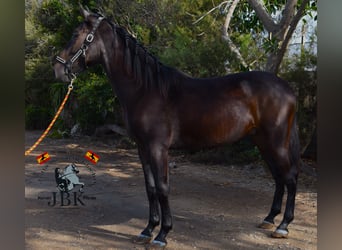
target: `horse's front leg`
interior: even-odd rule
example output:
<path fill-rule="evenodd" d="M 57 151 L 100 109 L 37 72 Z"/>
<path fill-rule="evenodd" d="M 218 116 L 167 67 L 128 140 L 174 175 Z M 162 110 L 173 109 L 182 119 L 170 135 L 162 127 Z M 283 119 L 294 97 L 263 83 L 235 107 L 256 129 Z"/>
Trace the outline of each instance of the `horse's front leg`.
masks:
<path fill-rule="evenodd" d="M 167 245 L 166 237 L 169 232 L 172 228 L 172 218 L 170 209 L 168 196 L 169 194 L 169 179 L 168 156 L 168 149 L 161 145 L 156 144 L 150 148 L 151 152 L 151 165 L 156 187 L 157 196 L 160 204 L 162 218 L 160 231 L 156 238 L 152 242 L 153 248 L 163 248 Z"/>
<path fill-rule="evenodd" d="M 139 154 L 143 169 L 145 179 L 145 183 L 149 204 L 149 221 L 147 226 L 135 240 L 136 243 L 143 244 L 149 243 L 152 239 L 153 236 L 152 233 L 155 227 L 159 225 L 160 221 L 159 208 L 159 203 L 157 195 L 157 191 L 153 173 L 151 168 L 150 157 L 150 152 L 140 145 L 138 148 Z"/>

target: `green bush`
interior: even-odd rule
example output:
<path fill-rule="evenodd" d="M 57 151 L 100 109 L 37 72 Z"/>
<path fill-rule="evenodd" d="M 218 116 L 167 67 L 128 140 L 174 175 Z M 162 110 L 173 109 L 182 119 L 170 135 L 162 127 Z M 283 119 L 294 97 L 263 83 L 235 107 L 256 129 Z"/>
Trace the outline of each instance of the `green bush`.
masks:
<path fill-rule="evenodd" d="M 73 108 L 72 115 L 75 122 L 79 123 L 84 134 L 93 134 L 96 127 L 97 127 L 106 123 L 117 123 L 121 118 L 117 101 L 115 96 L 114 96 L 112 88 L 105 75 L 92 72 L 89 72 L 81 77 L 75 84 L 76 108 Z"/>
<path fill-rule="evenodd" d="M 25 128 L 28 129 L 32 130 L 37 129 L 45 129 L 49 124 L 51 120 L 51 116 L 50 109 L 46 107 L 32 105 L 31 103 L 31 105 L 27 105 L 25 108 Z"/>
<path fill-rule="evenodd" d="M 317 73 L 316 67 L 317 63 L 317 56 L 313 54 L 308 51 L 303 50 L 301 54 L 296 57 L 291 59 L 284 62 L 286 71 L 283 69 L 281 76 L 288 81 L 293 89 L 295 90 L 297 98 L 297 122 L 299 130 L 299 134 L 301 145 L 303 149 L 309 144 L 317 125 Z"/>
<path fill-rule="evenodd" d="M 248 139 L 245 139 L 230 145 L 224 145 L 220 147 L 209 148 L 198 151 L 194 151 L 187 154 L 186 158 L 191 161 L 200 163 L 205 164 L 216 164 L 229 165 L 234 164 L 239 165 L 244 164 L 248 162 L 252 162 L 261 161 L 262 158 L 259 151 L 255 145 L 251 143 Z"/>

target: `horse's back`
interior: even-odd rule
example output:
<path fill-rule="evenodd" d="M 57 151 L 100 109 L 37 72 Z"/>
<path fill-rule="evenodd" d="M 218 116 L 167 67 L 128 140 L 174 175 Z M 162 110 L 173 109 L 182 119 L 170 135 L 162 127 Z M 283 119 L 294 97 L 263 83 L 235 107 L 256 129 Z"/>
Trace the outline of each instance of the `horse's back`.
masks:
<path fill-rule="evenodd" d="M 184 78 L 174 97 L 176 100 L 183 96 L 192 96 L 200 98 L 219 98 L 223 95 L 227 97 L 235 97 L 233 96 L 248 97 L 257 95 L 261 95 L 263 96 L 285 94 L 293 97 L 294 95 L 292 90 L 286 81 L 278 77 L 272 73 L 261 71 L 248 71 L 250 72 L 245 72 L 230 74 L 222 77 L 208 78 Z"/>
<path fill-rule="evenodd" d="M 252 133 L 259 128 L 266 125 L 275 124 L 285 117 L 293 105 L 295 100 L 294 95 L 287 82 L 270 73 L 254 71 L 227 75 L 223 77 L 202 79 L 190 78 L 182 85 L 181 91 L 177 96 L 177 100 L 174 105 L 176 110 L 174 127 L 176 132 L 175 138 L 177 142 L 182 145 L 193 147 L 211 146 L 226 143 L 231 143 L 238 140 L 247 135 Z M 279 113 L 282 114 L 279 118 Z"/>

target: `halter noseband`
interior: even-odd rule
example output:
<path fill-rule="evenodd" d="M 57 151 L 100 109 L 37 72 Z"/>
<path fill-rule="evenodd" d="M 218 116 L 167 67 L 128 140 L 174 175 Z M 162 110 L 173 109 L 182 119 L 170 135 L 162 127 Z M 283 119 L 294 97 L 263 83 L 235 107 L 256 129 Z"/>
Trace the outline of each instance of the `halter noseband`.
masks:
<path fill-rule="evenodd" d="M 76 78 L 76 73 L 72 73 L 72 66 L 75 61 L 82 55 L 85 57 L 85 54 L 89 46 L 93 41 L 94 39 L 94 35 L 101 22 L 104 18 L 103 16 L 99 16 L 92 30 L 86 37 L 80 48 L 71 59 L 67 60 L 64 59 L 58 56 L 55 58 L 58 62 L 64 65 L 65 74 L 68 75 L 68 76 L 71 80 Z"/>

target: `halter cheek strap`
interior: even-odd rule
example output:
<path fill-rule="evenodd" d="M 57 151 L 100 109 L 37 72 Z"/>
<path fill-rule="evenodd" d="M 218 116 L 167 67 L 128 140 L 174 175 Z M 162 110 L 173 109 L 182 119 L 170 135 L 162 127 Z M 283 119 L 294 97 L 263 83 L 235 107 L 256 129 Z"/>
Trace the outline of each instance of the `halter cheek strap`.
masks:
<path fill-rule="evenodd" d="M 62 57 L 56 56 L 56 61 L 64 65 L 65 69 L 65 74 L 69 76 L 70 79 L 74 79 L 76 78 L 76 74 L 72 72 L 72 66 L 75 61 L 82 55 L 85 57 L 86 56 L 86 52 L 89 46 L 93 41 L 94 39 L 94 35 L 101 22 L 104 18 L 103 16 L 99 16 L 97 20 L 90 33 L 87 35 L 80 48 L 71 59 L 67 60 L 63 59 Z"/>

